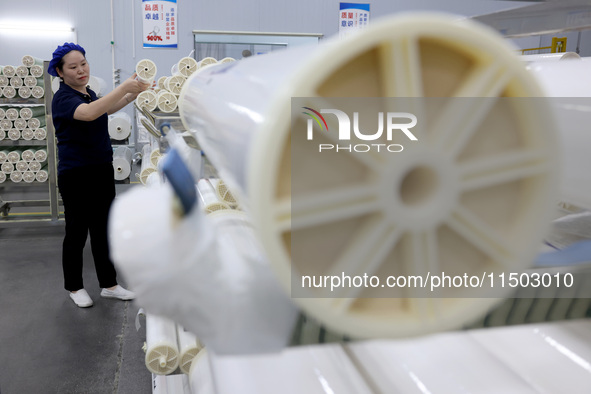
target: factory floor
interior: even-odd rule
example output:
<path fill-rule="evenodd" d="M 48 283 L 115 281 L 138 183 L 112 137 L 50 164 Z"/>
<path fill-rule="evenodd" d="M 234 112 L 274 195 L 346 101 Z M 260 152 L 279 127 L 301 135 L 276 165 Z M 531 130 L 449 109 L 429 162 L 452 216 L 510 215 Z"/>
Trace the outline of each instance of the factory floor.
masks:
<path fill-rule="evenodd" d="M 95 305 L 89 308 L 80 308 L 75 305 L 64 288 L 61 264 L 61 249 L 64 232 L 64 224 L 33 227 L 23 227 L 19 225 L 0 229 L 0 394 L 27 393 L 101 393 L 142 394 L 151 393 L 151 375 L 145 366 L 142 346 L 145 340 L 145 321 L 141 319 L 142 327 L 137 332 L 135 322 L 138 309 L 136 303 L 101 298 L 89 245 L 85 247 L 84 262 L 84 284 Z M 119 283 L 125 285 L 124 279 L 119 275 Z"/>

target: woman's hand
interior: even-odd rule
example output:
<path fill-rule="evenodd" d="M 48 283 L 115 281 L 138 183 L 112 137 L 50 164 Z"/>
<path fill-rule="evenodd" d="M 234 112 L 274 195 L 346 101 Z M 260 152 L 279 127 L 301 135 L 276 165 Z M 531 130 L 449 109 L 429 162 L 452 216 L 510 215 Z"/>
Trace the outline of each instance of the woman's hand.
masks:
<path fill-rule="evenodd" d="M 121 86 L 125 93 L 133 95 L 133 100 L 140 92 L 144 91 L 150 87 L 150 84 L 142 82 L 136 79 L 138 73 L 134 73 L 133 75 L 122 83 Z"/>

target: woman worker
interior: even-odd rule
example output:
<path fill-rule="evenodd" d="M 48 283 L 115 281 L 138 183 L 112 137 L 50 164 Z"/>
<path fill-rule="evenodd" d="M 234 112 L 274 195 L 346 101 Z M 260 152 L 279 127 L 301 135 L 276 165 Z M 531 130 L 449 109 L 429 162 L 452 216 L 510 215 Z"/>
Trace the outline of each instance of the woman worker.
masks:
<path fill-rule="evenodd" d="M 102 297 L 129 300 L 134 299 L 134 294 L 117 284 L 116 271 L 110 257 L 107 233 L 109 209 L 115 197 L 114 171 L 112 165 L 113 153 L 108 132 L 108 115 L 116 112 L 131 102 L 150 85 L 134 80 L 135 74 L 99 100 L 93 91 L 87 87 L 89 79 L 89 65 L 85 57 L 85 51 L 81 46 L 71 43 L 65 43 L 54 51 L 48 70 L 51 75 L 60 77 L 61 81 L 59 89 L 53 97 L 52 106 L 53 122 L 58 142 L 58 186 L 64 204 L 66 225 L 62 259 L 65 288 L 78 307 L 90 307 L 94 303 L 84 288 L 82 275 L 83 269 L 83 251 L 89 232 L 92 253 Z"/>

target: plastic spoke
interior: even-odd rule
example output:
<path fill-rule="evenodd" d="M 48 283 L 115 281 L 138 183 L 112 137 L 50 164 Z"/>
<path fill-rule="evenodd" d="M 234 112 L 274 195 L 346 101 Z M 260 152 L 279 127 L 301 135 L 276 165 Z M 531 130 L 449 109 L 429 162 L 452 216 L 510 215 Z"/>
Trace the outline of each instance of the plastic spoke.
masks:
<path fill-rule="evenodd" d="M 423 97 L 423 91 L 421 71 L 420 49 L 416 37 L 404 37 L 396 39 L 384 44 L 381 48 L 381 78 L 384 82 L 384 91 L 383 93 L 385 97 Z"/>

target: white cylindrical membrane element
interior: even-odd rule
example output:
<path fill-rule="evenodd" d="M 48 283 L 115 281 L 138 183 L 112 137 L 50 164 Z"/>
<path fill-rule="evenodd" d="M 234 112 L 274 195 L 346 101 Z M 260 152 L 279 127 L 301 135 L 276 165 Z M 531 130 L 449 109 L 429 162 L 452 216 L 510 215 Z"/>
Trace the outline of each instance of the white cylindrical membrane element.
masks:
<path fill-rule="evenodd" d="M 30 148 L 29 149 L 25 149 L 21 154 L 22 161 L 23 160 L 27 162 L 30 162 L 34 160 L 35 160 L 35 150 L 34 150 Z"/>
<path fill-rule="evenodd" d="M 138 95 L 136 99 L 136 103 L 139 108 L 144 108 L 150 111 L 154 111 L 157 107 L 158 102 L 157 100 L 157 96 L 155 92 L 151 90 L 147 90 L 142 92 Z"/>
<path fill-rule="evenodd" d="M 148 152 L 148 156 L 144 155 L 142 157 L 142 162 L 140 167 L 140 171 L 139 178 L 140 182 L 145 185 L 148 177 L 151 173 L 157 172 L 157 168 L 151 163 L 149 154 Z"/>
<path fill-rule="evenodd" d="M 24 172 L 28 170 L 29 170 L 29 163 L 23 160 L 21 160 L 16 163 L 15 164 L 15 168 L 17 171 Z"/>
<path fill-rule="evenodd" d="M 21 131 L 25 129 L 27 126 L 27 120 L 26 120 L 22 118 L 18 118 L 14 120 L 14 128 L 15 128 Z"/>
<path fill-rule="evenodd" d="M 7 178 L 5 173 L 1 171 L 0 172 L 0 184 L 5 182 Z"/>
<path fill-rule="evenodd" d="M 27 66 L 21 65 L 17 67 L 15 71 L 17 76 L 23 79 L 27 76 L 29 75 L 29 69 Z"/>
<path fill-rule="evenodd" d="M 4 109 L 5 108 L 0 107 L 0 120 L 1 120 L 5 119 L 6 113 Z"/>
<path fill-rule="evenodd" d="M 17 89 L 23 86 L 24 84 L 23 78 L 22 78 L 18 76 L 15 76 L 10 78 L 10 86 L 15 87 L 13 88 Z"/>
<path fill-rule="evenodd" d="M 198 194 L 200 199 L 202 203 L 202 207 L 203 211 L 209 214 L 215 212 L 227 210 L 231 210 L 231 207 L 227 204 L 219 199 L 217 194 L 211 182 L 207 179 L 202 179 L 198 181 L 197 188 Z"/>
<path fill-rule="evenodd" d="M 206 57 L 204 58 L 198 62 L 198 66 L 197 69 L 199 69 L 209 65 L 217 64 L 218 62 L 215 58 L 211 57 Z"/>
<path fill-rule="evenodd" d="M 229 189 L 227 185 L 223 180 L 219 179 L 210 179 L 211 184 L 212 184 L 217 195 L 220 201 L 223 201 L 231 207 L 238 207 L 238 201 L 234 195 Z"/>
<path fill-rule="evenodd" d="M 7 136 L 9 140 L 15 141 L 19 140 L 21 137 L 21 132 L 19 129 L 13 128 L 7 131 Z"/>
<path fill-rule="evenodd" d="M 19 114 L 22 119 L 28 120 L 32 118 L 33 116 L 38 117 L 44 116 L 45 114 L 45 108 L 42 106 L 36 106 L 34 107 L 24 107 L 19 110 Z"/>
<path fill-rule="evenodd" d="M 32 89 L 28 87 L 24 86 L 19 88 L 18 89 L 18 96 L 22 98 L 30 98 L 32 94 Z"/>
<path fill-rule="evenodd" d="M 36 129 L 40 127 L 45 127 L 46 125 L 46 120 L 45 116 L 39 116 L 29 119 L 27 122 L 28 127 L 32 129 Z"/>
<path fill-rule="evenodd" d="M 43 163 L 44 162 L 47 160 L 47 150 L 45 149 L 39 149 L 35 151 L 34 155 L 34 159 L 35 161 Z"/>
<path fill-rule="evenodd" d="M 13 87 L 11 86 L 7 86 L 3 88 L 3 96 L 10 99 L 15 98 L 17 94 L 17 90 Z"/>
<path fill-rule="evenodd" d="M 230 63 L 236 61 L 234 58 L 230 57 L 226 57 L 222 59 L 221 58 L 220 63 Z"/>
<path fill-rule="evenodd" d="M 179 353 L 175 323 L 169 319 L 148 313 L 146 316 L 146 348 L 145 363 L 148 370 L 152 373 L 159 375 L 167 375 L 175 371 L 179 364 Z"/>
<path fill-rule="evenodd" d="M 149 159 L 151 163 L 156 168 L 159 162 L 162 158 L 163 156 L 159 148 L 155 148 L 157 149 L 151 149 L 149 153 Z"/>
<path fill-rule="evenodd" d="M 21 131 L 21 137 L 23 140 L 30 141 L 34 139 L 35 134 L 35 130 L 28 128 L 26 128 Z"/>
<path fill-rule="evenodd" d="M 3 119 L 1 120 L 0 121 L 0 130 L 7 131 L 13 128 L 13 121 L 8 119 Z"/>
<path fill-rule="evenodd" d="M 40 86 L 44 87 L 44 83 L 43 79 L 39 78 L 30 75 L 25 77 L 24 78 L 23 83 L 24 81 L 24 86 L 31 87 L 31 88 L 35 86 Z"/>
<path fill-rule="evenodd" d="M 44 166 L 43 168 L 36 173 L 36 178 L 35 176 L 36 181 L 43 183 L 43 182 L 47 182 L 49 175 L 48 171 L 47 166 Z"/>
<path fill-rule="evenodd" d="M 0 163 L 3 163 L 7 161 L 7 156 L 10 151 L 11 150 L 4 149 L 2 150 L 0 150 Z"/>
<path fill-rule="evenodd" d="M 22 180 L 26 183 L 30 183 L 34 182 L 36 178 L 36 174 L 32 171 L 28 170 L 22 173 Z"/>
<path fill-rule="evenodd" d="M 145 186 L 149 187 L 153 186 L 157 186 L 162 184 L 162 180 L 160 174 L 157 172 L 151 172 L 147 177 L 145 182 Z"/>
<path fill-rule="evenodd" d="M 10 78 L 14 77 L 16 74 L 16 67 L 11 65 L 4 65 L 2 69 L 2 74 L 7 77 Z"/>
<path fill-rule="evenodd" d="M 35 130 L 34 131 L 34 136 L 35 140 L 45 140 L 47 137 L 47 132 L 45 128 L 39 128 Z"/>
<path fill-rule="evenodd" d="M 21 60 L 23 65 L 29 68 L 35 65 L 43 66 L 43 60 L 30 55 L 24 55 Z"/>
<path fill-rule="evenodd" d="M 15 164 L 17 162 L 21 160 L 23 150 L 21 149 L 13 149 L 8 153 L 7 158 L 8 162 Z"/>
<path fill-rule="evenodd" d="M 95 92 L 97 96 L 101 97 L 107 93 L 107 86 L 106 81 L 98 77 L 92 76 L 91 77 L 90 75 L 88 84 L 89 88 Z"/>
<path fill-rule="evenodd" d="M 37 78 L 39 78 L 43 77 L 43 66 L 39 65 L 34 65 L 30 67 L 29 71 L 31 75 Z"/>
<path fill-rule="evenodd" d="M 14 164 L 12 162 L 6 161 L 7 162 L 3 162 L 0 166 L 1 171 L 5 174 L 9 174 L 13 172 L 15 167 L 14 168 Z"/>
<path fill-rule="evenodd" d="M 182 75 L 174 75 L 172 76 L 167 78 L 165 82 L 165 89 L 174 94 L 178 96 L 179 95 L 186 80 L 186 79 L 187 78 Z"/>
<path fill-rule="evenodd" d="M 162 90 L 163 89 L 165 89 L 165 83 L 168 78 L 167 76 L 163 76 L 159 78 L 157 82 L 157 87 Z"/>
<path fill-rule="evenodd" d="M 10 180 L 15 183 L 20 183 L 23 179 L 23 173 L 15 170 L 10 173 Z"/>
<path fill-rule="evenodd" d="M 126 113 L 122 112 L 119 112 L 109 116 L 108 123 L 108 130 L 110 138 L 116 140 L 121 141 L 126 139 L 130 136 L 132 128 L 132 124 L 130 116 Z"/>
<path fill-rule="evenodd" d="M 190 370 L 192 361 L 202 348 L 196 336 L 190 332 L 186 331 L 181 325 L 177 325 L 177 332 L 178 346 L 180 354 L 179 361 L 179 367 L 182 373 L 189 375 Z"/>
<path fill-rule="evenodd" d="M 6 139 L 6 131 L 2 129 L 0 129 L 0 141 L 2 141 L 2 140 Z M 1 163 L 1 159 L 0 161 Z"/>
<path fill-rule="evenodd" d="M 44 88 L 40 86 L 36 86 L 32 88 L 32 96 L 35 98 L 43 98 L 44 94 Z"/>
<path fill-rule="evenodd" d="M 0 75 L 0 87 L 4 87 L 9 86 L 9 79 L 8 77 L 4 75 Z"/>
<path fill-rule="evenodd" d="M 540 54 L 524 55 L 520 56 L 520 59 L 527 62 L 542 62 L 564 60 L 581 60 L 581 56 L 575 52 L 564 52 L 560 53 L 552 53 Z"/>
<path fill-rule="evenodd" d="M 126 146 L 120 146 L 115 149 L 113 156 L 114 179 L 120 181 L 126 179 L 130 176 L 131 170 L 132 156 L 132 152 L 130 148 Z"/>
<path fill-rule="evenodd" d="M 541 98 L 539 111 L 520 110 L 524 101 L 506 99 L 543 96 L 539 86 L 515 54 L 515 48 L 491 29 L 466 19 L 435 14 L 409 13 L 382 19 L 357 34 L 240 60 L 234 63 L 209 66 L 188 78 L 179 99 L 179 112 L 186 129 L 193 133 L 208 159 L 248 211 L 269 259 L 287 294 L 301 294 L 291 299 L 328 329 L 357 338 L 415 336 L 459 327 L 486 314 L 510 289 L 499 289 L 498 297 L 467 297 L 462 289 L 445 289 L 444 301 L 433 296 L 425 304 L 418 288 L 388 288 L 389 297 L 374 295 L 381 290 L 370 286 L 335 290 L 302 286 L 301 275 L 326 275 L 367 272 L 368 266 L 383 279 L 411 272 L 426 275 L 432 266 L 437 272 L 492 273 L 526 269 L 537 254 L 555 205 L 558 160 L 552 119 Z M 309 117 L 300 109 L 292 115 L 293 99 L 320 96 L 302 105 L 330 109 L 334 98 L 416 97 L 410 102 L 405 100 L 420 123 L 431 125 L 427 139 L 423 129 L 415 143 L 401 133 L 387 140 L 404 142 L 404 153 L 318 152 L 318 143 L 367 143 L 358 138 L 338 140 L 336 115 L 327 113 L 332 136 L 318 130 L 310 141 L 306 132 Z M 366 110 L 377 115 L 373 101 L 361 99 L 349 113 Z M 480 112 L 469 134 L 464 134 L 464 116 L 471 117 L 477 106 Z M 471 105 L 486 97 L 507 103 L 507 107 Z M 442 98 L 447 110 L 436 114 L 432 98 Z M 461 117 L 452 97 L 466 98 Z M 427 200 L 412 199 L 423 190 L 430 190 Z M 330 253 L 327 239 L 340 250 Z M 537 169 L 528 166 L 534 155 Z"/>
<path fill-rule="evenodd" d="M 13 121 L 17 119 L 19 116 L 19 111 L 15 108 L 10 108 L 5 111 L 6 119 L 13 120 Z"/>
<path fill-rule="evenodd" d="M 29 170 L 35 173 L 36 173 L 42 169 L 43 163 L 42 163 L 35 161 L 31 161 L 29 164 Z"/>
<path fill-rule="evenodd" d="M 151 85 L 155 79 L 157 71 L 157 68 L 154 62 L 148 59 L 142 59 L 137 63 L 135 68 L 138 80 Z"/>
<path fill-rule="evenodd" d="M 190 57 L 182 57 L 184 58 L 180 59 L 176 66 L 180 74 L 184 76 L 186 78 L 193 74 L 197 69 L 198 67 L 197 61 L 194 58 Z"/>
<path fill-rule="evenodd" d="M 157 100 L 157 105 L 159 109 L 163 112 L 169 113 L 174 112 L 177 108 L 177 98 L 174 94 L 170 92 L 165 90 L 158 93 Z"/>

